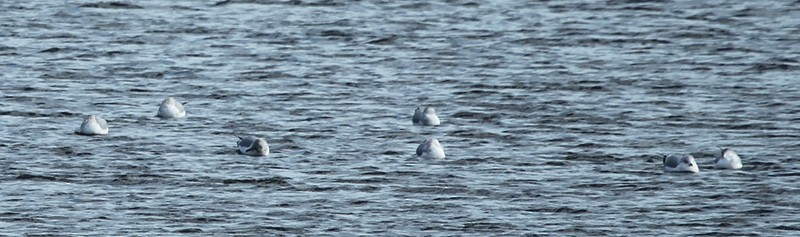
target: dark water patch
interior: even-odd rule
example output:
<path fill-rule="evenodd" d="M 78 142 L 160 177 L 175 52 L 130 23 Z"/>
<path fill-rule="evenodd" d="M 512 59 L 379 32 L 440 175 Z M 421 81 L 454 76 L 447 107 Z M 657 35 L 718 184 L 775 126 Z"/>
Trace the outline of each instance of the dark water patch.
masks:
<path fill-rule="evenodd" d="M 143 9 L 143 7 L 134 4 L 119 2 L 101 2 L 97 3 L 90 3 L 81 5 L 81 7 L 90 8 L 114 9 Z"/>
<path fill-rule="evenodd" d="M 545 162 L 544 165 L 553 166 L 567 166 L 568 164 L 564 162 L 556 161 L 547 161 L 549 162 Z"/>
<path fill-rule="evenodd" d="M 15 212 L 2 212 L 1 214 L 0 212 L 0 217 L 7 217 L 19 215 L 21 213 Z M 13 200 L 16 201 L 21 201 L 19 200 Z M 8 201 L 12 201 L 10 200 L 5 200 Z"/>
<path fill-rule="evenodd" d="M 39 223 L 39 224 L 48 222 L 44 219 L 43 218 L 25 217 L 14 217 L 16 218 L 12 218 L 4 219 L 10 222 L 14 222 L 31 223 Z M 40 235 L 43 236 L 60 236 L 58 235 Z M 36 236 L 38 235 L 34 235 L 32 236 Z"/>
<path fill-rule="evenodd" d="M 144 73 L 139 73 L 131 75 L 132 77 L 136 77 L 154 79 L 160 79 L 165 77 L 163 76 L 165 76 L 163 72 L 142 72 Z"/>
<path fill-rule="evenodd" d="M 424 194 L 422 193 L 429 194 L 438 194 L 443 195 L 441 194 L 451 195 L 469 193 L 469 189 L 465 187 L 443 186 L 441 187 L 402 187 L 394 189 L 396 192 L 405 193 Z"/>
<path fill-rule="evenodd" d="M 579 153 L 569 152 L 564 155 L 564 159 L 568 161 L 589 161 L 597 163 L 614 162 L 620 159 L 617 156 L 609 154 L 599 154 Z"/>
<path fill-rule="evenodd" d="M 395 44 L 398 39 L 398 37 L 396 36 L 392 36 L 388 37 L 376 39 L 371 40 L 366 42 L 366 44 L 377 45 L 390 45 Z"/>
<path fill-rule="evenodd" d="M 405 171 L 399 170 L 401 171 L 387 171 L 389 177 L 418 177 L 422 175 L 426 175 L 422 172 L 418 171 Z"/>
<path fill-rule="evenodd" d="M 329 170 L 310 170 L 312 171 L 307 171 L 303 173 L 310 174 L 315 174 L 322 175 L 333 174 L 337 171 Z"/>
<path fill-rule="evenodd" d="M 471 90 L 469 91 L 458 91 L 453 93 L 453 94 L 458 95 L 463 95 L 482 96 L 486 96 L 494 94 L 495 94 L 499 93 L 494 91 L 480 90 Z"/>
<path fill-rule="evenodd" d="M 309 135 L 301 137 L 301 138 L 309 140 L 326 140 L 335 138 L 335 136 L 334 135 L 324 134 L 313 134 Z"/>
<path fill-rule="evenodd" d="M 707 28 L 709 29 L 678 30 L 670 34 L 668 38 L 683 39 L 703 39 L 715 37 L 720 37 L 719 33 L 725 33 L 729 31 L 721 29 Z"/>
<path fill-rule="evenodd" d="M 44 79 L 81 79 L 83 80 L 98 79 L 98 76 L 86 72 L 78 71 L 57 71 L 55 72 L 51 72 L 45 73 L 39 76 L 39 78 Z"/>
<path fill-rule="evenodd" d="M 389 174 L 386 172 L 380 171 L 374 170 L 376 171 L 364 171 L 360 173 L 360 175 L 369 176 L 385 176 Z"/>
<path fill-rule="evenodd" d="M 258 186 L 289 186 L 288 178 L 278 177 L 270 177 L 272 178 L 249 179 L 226 179 L 222 180 L 222 183 L 227 185 L 236 184 L 248 184 Z"/>
<path fill-rule="evenodd" d="M 525 210 L 526 212 L 545 213 L 560 213 L 577 214 L 587 213 L 591 212 L 587 209 L 575 208 L 564 206 L 560 207 L 541 207 L 529 208 Z"/>
<path fill-rule="evenodd" d="M 380 154 L 383 155 L 392 156 L 396 156 L 405 154 L 405 152 L 401 151 L 396 151 L 388 150 Z"/>
<path fill-rule="evenodd" d="M 668 212 L 673 213 L 700 213 L 704 211 L 704 209 L 693 207 L 671 207 L 661 206 L 663 207 L 658 207 L 657 206 L 656 211 Z"/>
<path fill-rule="evenodd" d="M 315 31 L 311 31 L 307 32 L 308 35 L 332 38 L 341 38 L 347 40 L 351 40 L 356 36 L 352 33 L 340 30 L 335 30 L 329 29 L 327 30 Z"/>
<path fill-rule="evenodd" d="M 404 4 L 400 6 L 399 7 L 399 8 L 404 9 L 411 9 L 416 10 L 429 8 L 433 6 L 433 4 L 424 2 L 426 3 L 418 3 Z"/>
<path fill-rule="evenodd" d="M 606 236 L 611 235 L 611 232 L 607 230 L 595 230 L 581 227 L 577 226 L 570 226 L 566 228 L 561 228 L 557 230 L 558 233 L 562 233 L 577 234 L 583 236 Z"/>
<path fill-rule="evenodd" d="M 522 184 L 536 184 L 540 181 L 534 179 L 520 178 L 516 178 L 514 179 L 508 179 L 503 181 L 504 185 L 515 186 L 513 185 Z"/>
<path fill-rule="evenodd" d="M 800 172 L 788 171 L 784 172 L 780 171 L 776 171 L 771 174 L 770 175 L 770 176 L 781 177 L 787 177 L 800 176 Z M 750 162 L 746 163 L 749 166 L 753 166 L 764 167 L 763 165 L 748 163 Z M 742 160 L 746 161 L 745 159 Z"/>
<path fill-rule="evenodd" d="M 671 44 L 671 41 L 662 39 L 631 39 L 623 38 L 619 39 L 609 38 L 585 38 L 576 41 L 576 44 L 581 45 L 587 46 L 606 45 L 623 45 L 627 44 L 642 45 L 654 45 Z M 583 32 L 572 32 L 572 34 L 583 34 Z M 560 36 L 569 36 L 569 34 L 559 35 Z"/>
<path fill-rule="evenodd" d="M 396 209 L 397 212 L 402 213 L 406 213 L 415 212 L 415 210 L 422 210 L 428 212 L 435 212 L 448 211 L 448 208 L 452 208 L 457 207 L 457 205 L 438 203 L 434 204 L 421 204 L 407 205 L 401 206 Z"/>
<path fill-rule="evenodd" d="M 662 106 L 669 105 L 671 102 L 663 100 L 650 100 L 648 101 L 634 101 L 630 103 L 634 104 L 647 105 Z M 674 117 L 679 118 L 684 116 L 681 115 L 669 115 L 668 118 L 672 118 Z"/>
<path fill-rule="evenodd" d="M 244 36 L 245 38 L 258 39 L 263 39 L 272 40 L 268 42 L 272 44 L 294 45 L 298 39 L 290 35 L 284 33 L 278 32 L 254 32 L 256 33 L 251 33 Z"/>
<path fill-rule="evenodd" d="M 56 33 L 52 34 L 48 34 L 42 35 L 35 37 L 38 39 L 82 39 L 85 37 L 74 35 L 75 34 L 63 33 Z"/>
<path fill-rule="evenodd" d="M 584 189 L 585 188 L 606 188 L 611 186 L 611 184 L 601 183 L 591 183 L 587 184 L 581 184 L 570 186 L 570 188 Z"/>
<path fill-rule="evenodd" d="M 203 231 L 202 229 L 198 228 L 183 228 L 185 229 L 180 229 L 175 231 L 175 233 L 187 234 L 194 233 L 202 233 Z"/>
<path fill-rule="evenodd" d="M 275 71 L 250 71 L 241 74 L 236 80 L 253 81 L 259 81 L 267 79 L 278 79 L 295 78 L 299 77 L 292 74 L 283 72 Z"/>
<path fill-rule="evenodd" d="M 5 51 L 9 51 L 16 50 L 17 48 L 9 46 L 4 45 L 0 45 L 0 52 Z"/>
<path fill-rule="evenodd" d="M 202 9 L 193 7 L 177 5 L 172 5 L 168 7 L 171 9 L 177 10 L 192 11 L 202 11 Z"/>
<path fill-rule="evenodd" d="M 601 144 L 588 142 L 586 143 L 581 143 L 576 145 L 575 147 L 580 148 L 585 148 L 583 149 L 590 148 L 600 148 L 604 147 L 604 144 Z"/>
<path fill-rule="evenodd" d="M 500 230 L 504 230 L 506 231 L 515 229 L 517 227 L 512 224 L 508 223 L 485 222 L 484 222 L 471 222 L 463 224 L 462 230 L 465 231 L 490 232 L 494 232 Z"/>
<path fill-rule="evenodd" d="M 731 231 L 709 231 L 711 232 L 698 233 L 695 235 L 702 236 L 718 236 L 722 237 L 727 236 L 750 236 L 755 237 L 764 235 L 762 234 L 764 233 L 754 232 L 753 232 Z M 727 226 L 718 226 L 721 227 L 726 227 L 730 228 Z"/>
<path fill-rule="evenodd" d="M 148 42 L 148 41 L 144 39 L 131 38 L 129 39 L 116 39 L 109 42 L 109 43 L 113 44 L 128 45 L 144 45 L 152 43 L 153 42 Z"/>
<path fill-rule="evenodd" d="M 652 187 L 644 186 L 639 187 L 635 186 L 631 186 L 634 188 L 629 190 L 632 190 L 638 192 L 648 192 L 664 190 L 665 189 L 661 187 L 651 186 Z"/>
<path fill-rule="evenodd" d="M 182 57 L 199 58 L 210 58 L 211 56 L 211 55 L 200 53 L 188 53 L 184 54 L 180 54 L 176 56 L 178 57 Z"/>
<path fill-rule="evenodd" d="M 445 197 L 440 197 L 434 198 L 431 200 L 440 202 L 443 201 L 463 201 L 472 199 L 474 199 L 470 197 L 458 196 L 447 196 Z"/>
<path fill-rule="evenodd" d="M 90 156 L 93 154 L 89 152 L 84 152 L 76 151 L 74 148 L 70 147 L 59 147 L 57 148 L 53 148 L 51 149 L 55 155 L 62 156 Z"/>
<path fill-rule="evenodd" d="M 800 70 L 800 66 L 798 65 L 794 65 L 779 63 L 758 63 L 744 70 L 744 72 L 759 73 L 764 73 L 774 71 L 795 71 Z"/>
<path fill-rule="evenodd" d="M 728 46 L 717 47 L 714 51 L 721 53 L 737 52 L 742 53 L 765 53 L 765 52 L 761 50 L 757 50 L 750 48 L 746 48 L 736 47 L 728 45 Z"/>
<path fill-rule="evenodd" d="M 374 202 L 366 200 L 353 200 L 355 201 L 351 201 L 347 204 L 357 206 L 366 205 L 374 203 Z"/>
<path fill-rule="evenodd" d="M 152 174 L 123 174 L 121 175 L 115 175 L 113 179 L 110 182 L 110 184 L 117 185 L 134 185 L 153 184 L 166 183 L 165 176 Z"/>
<path fill-rule="evenodd" d="M 51 53 L 64 52 L 68 50 L 64 48 L 62 48 L 54 47 L 52 48 L 51 48 L 40 51 L 40 53 Z"/>
<path fill-rule="evenodd" d="M 446 161 L 449 163 L 455 165 L 474 165 L 491 162 L 497 160 L 493 160 L 490 156 L 485 158 L 466 158 L 449 161 Z"/>
<path fill-rule="evenodd" d="M 129 89 L 129 92 L 136 93 L 148 93 L 152 92 L 152 90 L 140 88 L 133 88 Z"/>
<path fill-rule="evenodd" d="M 598 115 L 581 112 L 571 111 L 555 115 L 543 115 L 539 117 L 539 122 L 547 124 L 581 124 L 602 125 L 606 126 L 611 125 L 617 125 L 630 126 L 631 124 L 626 121 Z"/>
<path fill-rule="evenodd" d="M 382 186 L 374 186 L 364 185 L 366 186 L 361 186 L 354 189 L 352 190 L 357 190 L 357 191 L 369 193 L 376 192 L 383 190 L 384 187 Z"/>
<path fill-rule="evenodd" d="M 636 160 L 642 160 L 649 163 L 660 162 L 662 162 L 664 155 L 638 155 L 640 156 L 632 157 L 632 158 Z"/>
<path fill-rule="evenodd" d="M 449 136 L 465 138 L 478 139 L 492 139 L 496 141 L 503 142 L 515 142 L 519 139 L 512 135 L 503 135 L 495 133 L 478 131 L 460 130 L 450 132 Z"/>
<path fill-rule="evenodd" d="M 334 187 L 326 187 L 313 185 L 310 185 L 306 186 L 296 187 L 294 188 L 298 191 L 317 192 L 334 192 L 341 189 Z"/>
<path fill-rule="evenodd" d="M 41 181 L 59 181 L 59 178 L 51 176 L 40 175 L 26 174 L 21 174 L 16 177 L 16 180 L 22 180 Z"/>
<path fill-rule="evenodd" d="M 654 90 L 667 90 L 672 91 L 684 89 L 688 86 L 687 85 L 683 83 L 678 82 L 664 81 L 660 81 L 655 84 L 650 87 L 650 88 Z"/>
<path fill-rule="evenodd" d="M 794 226 L 778 225 L 780 226 L 773 227 L 773 229 L 780 230 L 796 231 L 800 231 L 800 227 L 798 226 Z"/>
<path fill-rule="evenodd" d="M 293 227 L 273 226 L 258 226 L 260 227 L 256 228 L 257 233 L 270 233 L 274 231 L 285 232 L 287 232 L 296 234 L 300 234 L 304 232 L 303 228 Z"/>
<path fill-rule="evenodd" d="M 526 38 L 518 39 L 510 41 L 511 44 L 527 45 L 542 46 L 549 46 L 554 47 L 567 46 L 571 44 L 565 42 L 565 38 L 561 37 L 530 37 Z"/>
<path fill-rule="evenodd" d="M 182 34 L 201 35 L 205 35 L 222 33 L 224 32 L 218 32 L 214 30 L 205 27 L 201 27 L 197 26 L 199 27 L 189 27 L 173 29 L 159 29 L 149 30 L 144 33 L 153 34 Z"/>
<path fill-rule="evenodd" d="M 476 112 L 466 111 L 459 111 L 452 115 L 452 117 L 457 118 L 468 119 L 477 120 L 483 122 L 491 122 L 496 120 L 500 118 L 500 116 L 495 114 L 489 114 Z"/>
<path fill-rule="evenodd" d="M 73 117 L 79 115 L 74 113 L 65 111 L 60 112 L 48 113 L 31 112 L 17 111 L 0 111 L 0 115 L 10 116 L 21 117 L 35 118 L 48 117 Z"/>
<path fill-rule="evenodd" d="M 109 88 L 89 88 L 91 89 L 87 89 L 87 91 L 98 92 L 98 93 L 107 94 L 114 94 L 123 92 L 117 89 Z M 95 105 L 106 104 L 121 104 L 123 103 L 115 102 L 96 102 Z"/>
<path fill-rule="evenodd" d="M 682 223 L 677 225 L 677 226 L 684 227 L 696 228 L 699 227 L 713 227 L 717 226 L 710 223 L 700 223 L 690 222 L 688 223 Z"/>
<path fill-rule="evenodd" d="M 219 1 L 214 3 L 214 4 L 211 5 L 215 7 L 221 6 L 223 6 L 233 3 L 235 3 L 235 1 L 231 0 L 222 0 L 224 1 Z"/>

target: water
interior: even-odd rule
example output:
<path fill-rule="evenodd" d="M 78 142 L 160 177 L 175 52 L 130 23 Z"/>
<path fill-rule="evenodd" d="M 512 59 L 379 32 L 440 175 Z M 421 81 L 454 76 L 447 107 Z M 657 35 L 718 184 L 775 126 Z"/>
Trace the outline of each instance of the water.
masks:
<path fill-rule="evenodd" d="M 573 235 L 653 236 L 658 235 L 797 235 L 800 201 L 798 162 L 800 103 L 798 76 L 800 69 L 800 2 L 682 1 L 431 1 L 234 1 L 194 1 L 98 2 L 82 1 L 5 1 L 0 4 L 0 170 L 0 232 L 4 235 L 144 235 L 148 236 L 261 234 L 278 235 L 437 235 Z M 237 155 L 234 133 L 265 137 L 272 147 L 269 159 Z M 664 173 L 661 154 L 693 154 L 701 166 L 698 175 Z M 72 134 L 87 114 L 98 114 L 109 120 L 110 134 L 91 138 Z M 186 119 L 162 120 L 155 117 L 159 102 L 169 95 L 188 103 Z M 732 147 L 743 157 L 743 170 L 713 170 L 711 163 L 719 147 Z M 430 136 L 440 139 L 448 156 L 443 160 L 422 160 L 413 155 L 417 145 Z M 419 105 L 436 107 L 443 124 L 436 127 L 412 126 L 410 117 Z"/>

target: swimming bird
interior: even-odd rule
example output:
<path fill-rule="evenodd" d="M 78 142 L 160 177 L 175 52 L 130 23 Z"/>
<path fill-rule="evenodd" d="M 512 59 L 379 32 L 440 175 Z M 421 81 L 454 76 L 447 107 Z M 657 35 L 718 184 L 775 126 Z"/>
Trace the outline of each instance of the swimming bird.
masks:
<path fill-rule="evenodd" d="M 429 125 L 432 126 L 440 125 L 440 120 L 436 113 L 434 108 L 432 107 L 426 107 L 424 110 L 419 107 L 415 110 L 414 116 L 412 118 L 412 123 L 415 124 Z"/>
<path fill-rule="evenodd" d="M 693 156 L 689 155 L 670 155 L 668 156 L 664 156 L 663 161 L 664 165 L 666 171 L 675 172 L 691 172 L 696 173 L 700 171 Z"/>
<path fill-rule="evenodd" d="M 719 155 L 715 157 L 714 164 L 714 169 L 738 169 L 742 168 L 741 160 L 737 153 L 733 149 L 729 148 L 720 148 L 721 151 Z"/>
<path fill-rule="evenodd" d="M 166 97 L 160 105 L 158 110 L 157 117 L 164 118 L 180 118 L 185 117 L 186 113 L 185 109 L 181 103 L 176 101 L 173 97 Z"/>
<path fill-rule="evenodd" d="M 75 133 L 82 135 L 104 135 L 108 133 L 108 128 L 106 120 L 98 116 L 92 115 L 88 115 L 84 120 L 81 125 L 79 130 Z"/>
<path fill-rule="evenodd" d="M 420 144 L 416 150 L 416 153 L 419 157 L 433 159 L 440 159 L 445 158 L 445 154 L 442 146 L 438 140 L 434 138 L 430 138 L 425 140 L 422 144 Z"/>
<path fill-rule="evenodd" d="M 240 139 L 237 143 L 238 148 L 238 152 L 241 154 L 253 156 L 265 156 L 265 157 L 269 155 L 269 145 L 264 139 L 251 136 L 242 137 L 234 135 Z"/>

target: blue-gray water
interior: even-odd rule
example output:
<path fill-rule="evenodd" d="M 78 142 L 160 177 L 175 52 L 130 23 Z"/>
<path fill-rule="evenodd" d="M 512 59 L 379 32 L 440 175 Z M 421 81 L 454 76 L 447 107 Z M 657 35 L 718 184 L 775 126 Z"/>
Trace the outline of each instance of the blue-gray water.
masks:
<path fill-rule="evenodd" d="M 800 139 L 800 1 L 569 1 L 335 1 L 231 1 L 159 1 L 125 2 L 60 1 L 1 1 L 0 11 L 0 235 L 141 235 L 146 236 L 260 234 L 319 236 L 324 235 L 574 235 L 654 236 L 673 235 L 797 235 L 800 230 L 800 174 L 798 170 Z M 273 152 L 267 159 L 237 155 L 234 133 L 265 137 Z M 693 154 L 702 168 L 699 174 L 664 173 L 661 154 Z M 73 134 L 88 113 L 105 116 L 112 130 L 107 136 L 88 137 Z M 719 147 L 732 147 L 743 157 L 743 170 L 712 170 L 711 162 Z M 164 121 L 155 117 L 159 102 L 168 96 L 187 102 L 188 117 Z M 448 156 L 443 160 L 421 160 L 414 155 L 417 145 L 430 136 L 440 139 Z M 443 126 L 429 127 L 411 125 L 413 110 L 420 105 L 437 107 Z"/>

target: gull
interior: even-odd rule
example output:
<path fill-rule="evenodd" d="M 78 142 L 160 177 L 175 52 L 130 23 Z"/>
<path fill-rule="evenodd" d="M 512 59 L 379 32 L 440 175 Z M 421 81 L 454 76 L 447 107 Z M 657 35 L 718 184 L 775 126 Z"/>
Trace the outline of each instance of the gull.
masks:
<path fill-rule="evenodd" d="M 700 171 L 693 156 L 689 155 L 670 155 L 668 156 L 664 156 L 663 161 L 664 165 L 666 171 L 675 172 L 689 172 L 696 173 Z"/>
<path fill-rule="evenodd" d="M 237 137 L 241 140 L 237 142 L 238 152 L 241 154 L 253 156 L 265 156 L 265 157 L 269 155 L 269 145 L 264 139 L 253 136 L 240 137 L 235 135 Z"/>
<path fill-rule="evenodd" d="M 434 138 L 430 138 L 425 140 L 422 144 L 420 144 L 416 150 L 416 153 L 419 157 L 433 159 L 440 159 L 445 158 L 445 154 L 442 146 L 438 140 Z"/>
<path fill-rule="evenodd" d="M 719 155 L 715 157 L 714 164 L 714 169 L 738 169 L 742 168 L 741 160 L 737 153 L 733 149 L 729 148 L 720 148 L 721 151 Z"/>
<path fill-rule="evenodd" d="M 415 110 L 414 116 L 412 118 L 412 123 L 415 124 L 429 125 L 433 126 L 440 125 L 440 121 L 433 107 L 428 107 L 424 108 L 424 110 L 419 107 Z"/>
<path fill-rule="evenodd" d="M 82 135 L 104 135 L 108 133 L 108 128 L 106 120 L 98 116 L 94 115 L 90 115 L 85 118 L 80 127 L 80 129 L 75 133 Z"/>
<path fill-rule="evenodd" d="M 186 111 L 182 104 L 171 97 L 166 97 L 160 105 L 158 110 L 157 117 L 164 118 L 180 118 L 185 117 Z"/>

